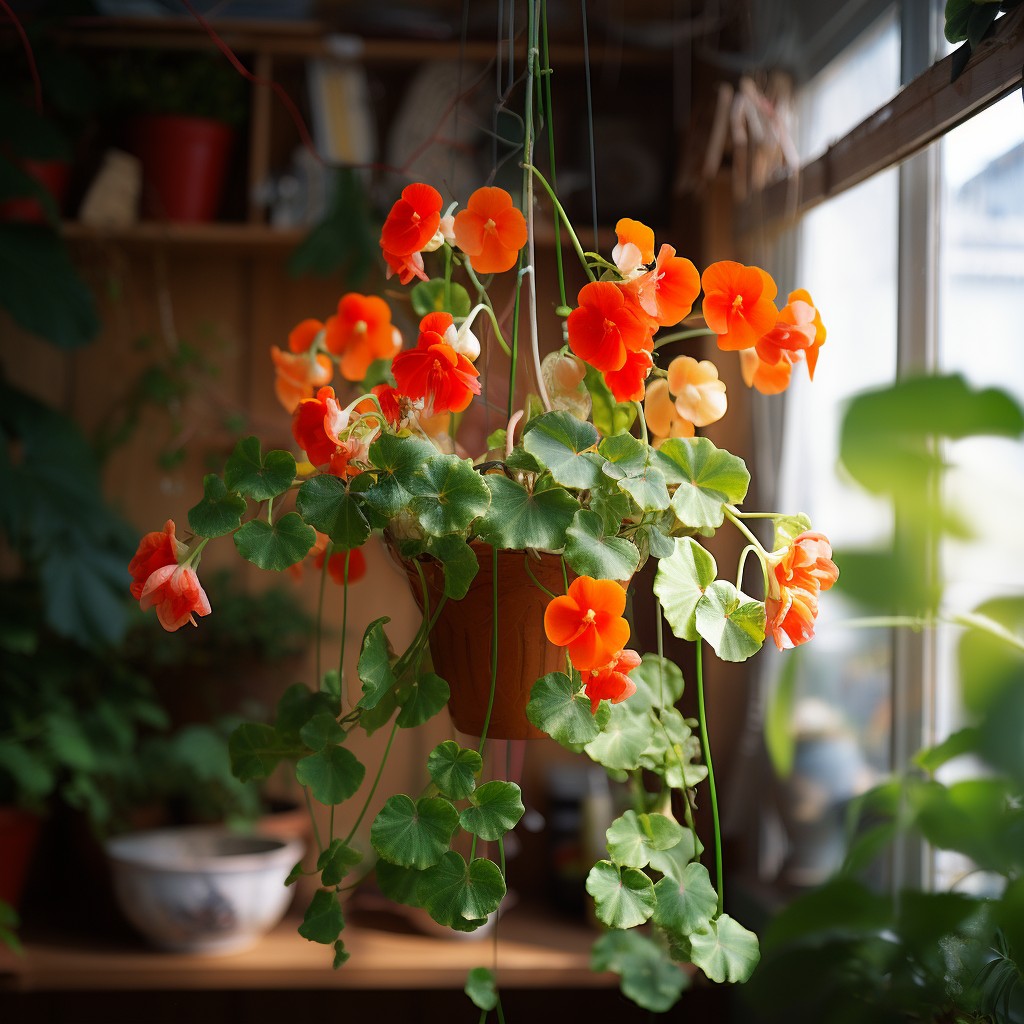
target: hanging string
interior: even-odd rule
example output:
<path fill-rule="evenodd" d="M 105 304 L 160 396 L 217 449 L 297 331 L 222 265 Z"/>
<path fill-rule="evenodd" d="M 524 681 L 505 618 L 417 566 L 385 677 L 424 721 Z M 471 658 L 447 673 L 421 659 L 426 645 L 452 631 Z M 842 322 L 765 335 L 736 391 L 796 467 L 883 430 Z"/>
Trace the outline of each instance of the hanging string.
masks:
<path fill-rule="evenodd" d="M 588 26 L 586 4 L 587 0 L 581 0 L 582 31 L 587 108 L 590 164 L 592 216 L 593 226 L 593 247 L 595 251 L 599 249 L 598 228 L 598 216 L 596 170 L 596 154 L 591 69 Z"/>
<path fill-rule="evenodd" d="M 21 21 L 5 0 L 0 0 L 0 6 L 13 25 L 25 53 L 33 85 L 35 110 L 42 115 L 43 109 L 43 101 L 41 81 L 32 47 Z"/>

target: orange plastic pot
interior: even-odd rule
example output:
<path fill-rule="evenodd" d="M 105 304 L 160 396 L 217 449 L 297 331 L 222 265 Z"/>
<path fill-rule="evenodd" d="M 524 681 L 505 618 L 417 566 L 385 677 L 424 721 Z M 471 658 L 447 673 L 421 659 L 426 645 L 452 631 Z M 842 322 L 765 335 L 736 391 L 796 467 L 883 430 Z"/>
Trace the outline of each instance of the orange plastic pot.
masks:
<path fill-rule="evenodd" d="M 223 192 L 235 131 L 228 124 L 205 118 L 164 115 L 153 115 L 134 119 L 129 130 L 129 144 L 132 151 L 141 161 L 143 178 L 142 214 L 145 218 L 185 223 L 200 223 L 212 221 L 217 213 Z"/>
<path fill-rule="evenodd" d="M 497 668 L 495 695 L 487 736 L 499 739 L 535 739 L 546 735 L 527 720 L 525 712 L 534 682 L 545 674 L 565 669 L 565 650 L 547 642 L 542 617 L 550 597 L 531 580 L 526 568 L 527 558 L 534 577 L 552 593 L 564 592 L 561 557 L 553 554 L 530 555 L 523 551 L 498 551 Z M 480 568 L 463 600 L 446 602 L 431 633 L 429 643 L 435 672 L 447 681 L 450 689 L 449 712 L 456 729 L 468 735 L 480 736 L 486 718 L 492 671 L 493 595 L 492 548 L 482 544 L 473 544 Z M 438 562 L 425 558 L 422 562 L 432 609 L 443 595 L 443 569 Z M 422 611 L 422 589 L 414 567 L 406 567 L 414 597 Z"/>

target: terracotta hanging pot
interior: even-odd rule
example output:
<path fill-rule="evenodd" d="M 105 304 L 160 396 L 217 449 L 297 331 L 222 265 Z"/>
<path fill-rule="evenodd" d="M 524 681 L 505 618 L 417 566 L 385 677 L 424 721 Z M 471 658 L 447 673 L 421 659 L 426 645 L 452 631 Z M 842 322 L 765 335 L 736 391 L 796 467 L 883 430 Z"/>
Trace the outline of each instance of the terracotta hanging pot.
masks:
<path fill-rule="evenodd" d="M 0 900 L 14 907 L 18 907 L 37 843 L 41 821 L 37 815 L 13 806 L 0 807 Z"/>
<path fill-rule="evenodd" d="M 527 557 L 534 577 L 553 594 L 565 591 L 561 557 L 553 554 L 530 555 L 523 551 L 498 551 L 498 640 L 495 696 L 487 736 L 499 739 L 531 739 L 546 736 L 528 721 L 525 711 L 533 684 L 544 674 L 565 669 L 565 651 L 547 642 L 543 622 L 544 612 L 550 597 L 534 583 L 526 569 Z M 484 725 L 490 691 L 493 620 L 492 549 L 485 544 L 473 543 L 480 567 L 464 599 L 446 602 L 431 633 L 430 648 L 435 672 L 447 681 L 450 689 L 449 711 L 456 729 L 468 735 L 480 735 Z M 433 609 L 443 593 L 443 568 L 433 559 L 421 561 Z M 418 575 L 412 566 L 405 566 L 414 597 L 422 609 L 422 594 Z"/>

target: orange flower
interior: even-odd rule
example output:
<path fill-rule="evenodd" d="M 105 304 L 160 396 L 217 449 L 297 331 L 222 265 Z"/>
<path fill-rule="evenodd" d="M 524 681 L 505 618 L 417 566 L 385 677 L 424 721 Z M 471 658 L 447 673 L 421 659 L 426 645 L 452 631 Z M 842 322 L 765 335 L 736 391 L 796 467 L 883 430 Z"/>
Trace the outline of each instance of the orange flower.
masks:
<path fill-rule="evenodd" d="M 324 325 L 321 321 L 311 318 L 307 318 L 299 323 L 289 332 L 288 341 L 289 350 L 294 353 L 300 353 L 307 352 L 312 346 L 320 332 L 324 329 Z"/>
<path fill-rule="evenodd" d="M 428 415 L 450 412 L 462 412 L 467 408 L 474 396 L 480 394 L 479 372 L 467 357 L 457 352 L 444 341 L 444 334 L 453 324 L 453 318 L 448 313 L 431 313 L 422 319 L 416 348 L 400 352 L 391 363 L 398 393 L 415 400 L 424 399 Z"/>
<path fill-rule="evenodd" d="M 578 306 L 567 317 L 568 342 L 570 349 L 581 358 L 602 372 L 619 370 L 626 363 L 626 353 L 652 348 L 651 332 L 627 303 L 619 286 L 611 282 L 592 282 L 581 288 L 578 297 Z"/>
<path fill-rule="evenodd" d="M 788 293 L 787 302 L 791 305 L 798 300 L 814 307 L 813 325 L 815 329 L 815 335 L 813 345 L 806 352 L 809 377 L 813 380 L 819 349 L 825 342 L 827 333 L 821 318 L 820 313 L 814 305 L 813 299 L 808 291 L 804 289 L 798 289 Z"/>
<path fill-rule="evenodd" d="M 437 190 L 425 183 L 411 183 L 404 188 L 400 199 L 396 201 L 388 215 L 382 228 L 380 244 L 386 255 L 390 253 L 396 257 L 407 257 L 424 250 L 439 228 L 442 197 Z"/>
<path fill-rule="evenodd" d="M 705 296 L 701 307 L 707 326 L 717 334 L 719 347 L 724 350 L 737 350 L 750 348 L 775 325 L 779 313 L 774 303 L 777 290 L 775 283 L 769 275 L 759 268 L 730 261 L 722 261 L 713 264 L 704 271 L 701 281 Z"/>
<path fill-rule="evenodd" d="M 623 650 L 607 665 L 599 669 L 583 674 L 584 689 L 591 701 L 592 713 L 596 714 L 602 699 L 608 699 L 614 704 L 620 703 L 636 692 L 636 685 L 629 677 L 628 673 L 639 666 L 643 659 L 633 650 Z"/>
<path fill-rule="evenodd" d="M 418 252 L 403 256 L 398 256 L 384 249 L 383 256 L 387 265 L 386 278 L 390 279 L 394 274 L 398 274 L 400 283 L 404 285 L 409 284 L 414 276 L 426 282 L 428 278 L 424 270 L 423 256 Z"/>
<path fill-rule="evenodd" d="M 814 319 L 817 312 L 812 305 L 800 300 L 796 300 L 787 304 L 780 312 L 775 325 L 757 341 L 755 348 L 760 359 L 769 364 L 778 362 L 784 352 L 791 353 L 794 357 L 814 345 L 816 333 Z"/>
<path fill-rule="evenodd" d="M 761 393 L 768 395 L 782 393 L 790 385 L 794 354 L 784 351 L 777 363 L 767 363 L 760 359 L 755 348 L 742 350 L 740 354 L 741 371 L 744 381 L 748 387 L 753 387 Z"/>
<path fill-rule="evenodd" d="M 316 389 L 330 383 L 334 370 L 332 362 L 328 356 L 309 352 L 285 352 L 277 346 L 271 346 L 271 354 L 275 369 L 275 393 L 278 399 L 287 412 L 292 413 L 301 400 L 312 397 Z"/>
<path fill-rule="evenodd" d="M 615 225 L 617 243 L 612 252 L 612 260 L 623 277 L 628 279 L 639 274 L 645 266 L 654 262 L 654 248 L 655 242 L 653 230 L 641 222 L 628 218 L 622 218 Z"/>
<path fill-rule="evenodd" d="M 821 533 L 805 532 L 794 539 L 781 555 L 769 562 L 769 590 L 766 598 L 767 626 L 779 650 L 791 649 L 810 640 L 814 634 L 814 625 L 818 612 L 818 597 L 820 592 L 829 589 L 838 579 L 839 569 L 831 559 L 832 550 L 827 538 Z"/>
<path fill-rule="evenodd" d="M 401 338 L 391 321 L 391 311 L 387 303 L 378 296 L 367 296 L 352 292 L 346 294 L 339 300 L 337 315 L 330 318 L 326 323 L 325 346 L 330 352 L 339 357 L 341 374 L 349 381 L 362 381 L 375 360 L 392 358 L 400 348 Z"/>
<path fill-rule="evenodd" d="M 527 242 L 527 226 L 522 212 L 513 205 L 511 197 L 504 189 L 493 187 L 481 187 L 470 196 L 465 208 L 457 213 L 454 220 L 454 232 L 457 245 L 470 259 L 471 265 L 476 272 L 483 274 L 508 271 L 515 263 L 519 252 Z"/>
<path fill-rule="evenodd" d="M 401 396 L 397 389 L 387 384 L 378 384 L 371 389 L 372 393 L 377 396 L 384 417 L 393 429 L 397 429 L 403 417 L 403 413 L 400 400 Z"/>
<path fill-rule="evenodd" d="M 645 381 L 653 365 L 653 359 L 649 351 L 642 349 L 636 352 L 628 351 L 624 363 L 619 369 L 603 372 L 603 380 L 618 402 L 641 401 L 645 392 Z"/>
<path fill-rule="evenodd" d="M 672 437 L 693 437 L 695 432 L 693 423 L 681 416 L 670 392 L 668 382 L 663 379 L 657 379 L 647 387 L 644 403 L 644 414 L 648 429 L 654 439 L 653 443 L 657 446 L 662 440 Z"/>
<path fill-rule="evenodd" d="M 569 585 L 567 594 L 553 598 L 546 608 L 544 622 L 547 639 L 557 646 L 567 647 L 572 664 L 581 672 L 587 672 L 607 666 L 617 658 L 629 638 L 629 625 L 622 616 L 626 599 L 625 591 L 619 583 L 609 580 L 597 580 L 587 576 L 580 576 Z"/>
<path fill-rule="evenodd" d="M 147 579 L 140 595 L 140 605 L 143 611 L 155 606 L 160 624 L 168 631 L 175 631 L 188 622 L 196 626 L 194 615 L 204 616 L 210 614 L 211 606 L 193 568 L 175 563 L 156 569 Z"/>
<path fill-rule="evenodd" d="M 162 531 L 149 532 L 142 537 L 135 554 L 129 563 L 128 570 L 132 578 L 130 593 L 135 600 L 140 599 L 146 582 L 155 571 L 166 566 L 177 566 L 180 558 L 184 557 L 188 550 L 187 546 L 176 539 L 174 522 L 168 518 Z"/>
<path fill-rule="evenodd" d="M 671 245 L 662 245 L 659 251 L 655 268 L 625 285 L 625 290 L 634 296 L 643 313 L 658 326 L 665 327 L 677 324 L 690 313 L 694 302 L 700 293 L 701 287 L 700 275 L 691 260 L 676 255 L 676 251 Z"/>

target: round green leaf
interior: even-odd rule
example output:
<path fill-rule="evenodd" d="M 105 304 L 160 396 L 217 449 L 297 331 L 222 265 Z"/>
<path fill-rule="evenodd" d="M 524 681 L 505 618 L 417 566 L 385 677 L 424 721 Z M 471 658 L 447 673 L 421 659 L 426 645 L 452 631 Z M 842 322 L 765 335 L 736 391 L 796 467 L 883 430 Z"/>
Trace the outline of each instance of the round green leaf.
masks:
<path fill-rule="evenodd" d="M 416 893 L 422 873 L 419 869 L 402 867 L 383 859 L 377 859 L 374 869 L 375 877 L 382 894 L 388 899 L 396 903 L 411 906 L 420 906 Z"/>
<path fill-rule="evenodd" d="M 344 746 L 332 746 L 301 759 L 295 764 L 295 776 L 300 785 L 308 786 L 317 801 L 326 805 L 334 805 L 350 797 L 361 786 L 365 773 L 365 766 Z"/>
<path fill-rule="evenodd" d="M 454 455 L 439 454 L 435 453 L 405 485 L 411 496 L 409 508 L 427 534 L 437 536 L 464 532 L 475 519 L 485 513 L 490 503 L 490 493 L 482 477 L 473 467 L 471 462 Z"/>
<path fill-rule="evenodd" d="M 642 663 L 629 674 L 638 690 L 621 707 L 631 707 L 638 710 L 648 707 L 659 708 L 673 707 L 683 695 L 684 683 L 682 672 L 676 664 L 656 654 L 648 653 L 643 655 Z"/>
<path fill-rule="evenodd" d="M 684 867 L 679 877 L 663 877 L 655 886 L 657 905 L 654 915 L 654 922 L 669 931 L 681 936 L 689 936 L 700 929 L 707 929 L 717 908 L 717 896 L 707 869 L 700 863 L 691 862 Z"/>
<path fill-rule="evenodd" d="M 228 490 L 236 491 L 256 501 L 264 501 L 284 493 L 292 484 L 295 478 L 296 466 L 294 455 L 286 451 L 272 451 L 263 456 L 259 439 L 253 436 L 240 439 L 225 466 L 224 481 Z"/>
<path fill-rule="evenodd" d="M 531 494 L 524 486 L 500 474 L 490 473 L 483 478 L 491 494 L 490 508 L 475 526 L 481 540 L 497 548 L 513 550 L 532 548 L 550 551 L 560 551 L 564 547 L 567 529 L 571 526 L 575 513 L 580 509 L 579 502 L 562 487 L 538 490 Z"/>
<path fill-rule="evenodd" d="M 439 798 L 423 798 L 414 803 L 406 794 L 398 794 L 388 799 L 371 826 L 371 843 L 383 859 L 404 867 L 425 868 L 435 865 L 447 850 L 459 819 L 458 811 L 450 801 Z"/>
<path fill-rule="evenodd" d="M 296 512 L 289 512 L 272 524 L 259 520 L 251 520 L 240 527 L 232 537 L 241 556 L 264 570 L 281 571 L 302 560 L 314 545 L 316 538 L 314 529 L 306 524 Z"/>
<path fill-rule="evenodd" d="M 388 520 L 399 514 L 408 504 L 411 498 L 408 486 L 413 477 L 423 465 L 437 455 L 438 451 L 430 442 L 410 436 L 400 438 L 386 432 L 370 445 L 369 453 L 372 464 L 377 470 L 375 484 L 362 492 L 364 501 L 381 519 Z"/>
<path fill-rule="evenodd" d="M 710 980 L 720 983 L 724 982 L 743 983 L 750 977 L 760 958 L 759 946 L 757 936 L 724 913 L 705 930 L 698 931 L 690 937 L 692 962 L 705 973 Z"/>
<path fill-rule="evenodd" d="M 523 432 L 523 447 L 549 470 L 554 480 L 561 486 L 578 489 L 588 489 L 596 484 L 600 473 L 600 460 L 593 451 L 600 437 L 594 426 L 562 410 L 545 414 L 530 420 Z"/>
<path fill-rule="evenodd" d="M 576 512 L 572 523 L 566 532 L 565 557 L 570 566 L 578 575 L 601 579 L 624 581 L 630 579 L 639 564 L 639 552 L 634 544 L 623 538 L 605 537 L 601 518 L 596 512 L 582 509 Z"/>
<path fill-rule="evenodd" d="M 608 853 L 616 864 L 638 868 L 644 867 L 649 863 L 651 851 L 663 851 L 675 846 L 682 836 L 684 830 L 678 823 L 661 814 L 638 814 L 632 810 L 628 810 L 607 829 L 606 837 Z"/>
<path fill-rule="evenodd" d="M 681 993 L 689 984 L 688 975 L 669 959 L 665 950 L 656 942 L 634 930 L 613 930 L 602 935 L 593 946 L 591 957 L 591 968 L 596 971 L 611 971 L 620 975 L 622 993 L 641 1007 L 655 1013 L 666 1013 L 678 1000 Z"/>
<path fill-rule="evenodd" d="M 696 607 L 695 620 L 697 631 L 713 648 L 718 656 L 724 661 L 739 662 L 746 660 L 761 648 L 765 636 L 766 614 L 764 603 L 750 598 L 740 592 L 728 581 L 718 580 L 710 585 Z"/>
<path fill-rule="evenodd" d="M 401 709 L 396 722 L 402 728 L 413 728 L 423 724 L 441 711 L 447 704 L 450 695 L 449 686 L 445 680 L 433 673 L 428 672 L 422 674 L 413 681 L 407 693 L 400 700 Z"/>
<path fill-rule="evenodd" d="M 649 867 L 672 879 L 681 880 L 684 872 L 689 864 L 702 853 L 704 848 L 692 830 L 685 830 L 679 842 L 668 850 L 660 851 L 651 851 Z"/>
<path fill-rule="evenodd" d="M 497 910 L 505 894 L 506 888 L 500 869 L 490 860 L 478 858 L 467 864 L 460 854 L 454 851 L 447 851 L 437 864 L 422 873 L 417 890 L 417 897 L 421 904 L 438 923 L 462 931 L 472 931 L 484 924 L 489 916 Z"/>
<path fill-rule="evenodd" d="M 432 312 L 450 312 L 453 317 L 461 319 L 467 317 L 471 310 L 471 300 L 466 288 L 457 282 L 447 281 L 442 277 L 419 282 L 411 289 L 409 297 L 414 312 L 421 318 Z"/>
<path fill-rule="evenodd" d="M 340 903 L 334 890 L 318 889 L 305 913 L 304 918 L 298 929 L 299 934 L 308 940 L 324 944 L 333 944 L 337 939 L 344 926 L 344 919 Z"/>
<path fill-rule="evenodd" d="M 390 645 L 383 626 L 391 620 L 387 617 L 380 617 L 369 624 L 364 633 L 361 650 L 357 665 L 358 675 L 362 685 L 362 695 L 357 706 L 367 710 L 373 709 L 396 685 L 396 680 L 392 669 Z"/>
<path fill-rule="evenodd" d="M 492 972 L 486 968 L 479 967 L 470 970 L 464 990 L 466 994 L 479 1009 L 489 1011 L 495 1008 L 498 1002 L 498 995 L 495 978 Z"/>
<path fill-rule="evenodd" d="M 322 711 L 310 718 L 302 727 L 299 734 L 303 743 L 314 751 L 322 750 L 331 745 L 335 745 L 344 741 L 344 732 L 335 715 L 328 711 Z"/>
<path fill-rule="evenodd" d="M 600 453 L 607 460 L 603 472 L 615 479 L 620 490 L 629 495 L 644 512 L 660 511 L 669 507 L 670 499 L 665 475 L 659 464 L 656 450 L 628 433 L 607 438 L 601 443 Z"/>
<path fill-rule="evenodd" d="M 360 499 L 348 492 L 345 483 L 337 477 L 325 473 L 306 480 L 299 489 L 296 499 L 296 509 L 303 519 L 322 533 L 327 535 L 336 547 L 345 550 L 357 548 L 364 544 L 370 533 L 370 526 L 360 507 Z"/>
<path fill-rule="evenodd" d="M 585 746 L 586 753 L 596 762 L 609 769 L 629 771 L 639 767 L 641 755 L 650 743 L 655 722 L 647 710 L 638 715 L 630 707 L 633 697 L 624 702 L 609 707 L 609 717 L 600 734 Z"/>
<path fill-rule="evenodd" d="M 474 750 L 460 747 L 458 743 L 452 740 L 446 740 L 437 746 L 428 757 L 427 768 L 432 780 L 442 793 L 455 800 L 467 799 L 475 788 L 477 778 L 482 768 L 481 754 Z"/>
<path fill-rule="evenodd" d="M 219 537 L 238 529 L 247 507 L 245 499 L 234 491 L 229 491 L 220 477 L 215 474 L 208 474 L 203 479 L 204 498 L 188 512 L 188 522 L 193 533 L 206 538 Z"/>
<path fill-rule="evenodd" d="M 359 863 L 362 859 L 362 854 L 357 850 L 345 844 L 341 839 L 336 838 L 331 841 L 329 846 L 321 852 L 317 860 L 316 867 L 321 873 L 322 882 L 326 886 L 337 886 L 349 873 L 350 869 Z"/>
<path fill-rule="evenodd" d="M 275 727 L 262 723 L 243 723 L 235 729 L 229 739 L 229 750 L 233 774 L 243 782 L 266 778 L 272 773 L 281 759 L 297 752 L 297 748 L 284 743 Z"/>
<path fill-rule="evenodd" d="M 461 812 L 460 821 L 462 828 L 486 841 L 495 841 L 501 838 L 516 825 L 525 812 L 520 787 L 513 782 L 495 780 L 478 787 L 470 797 L 472 805 Z"/>
<path fill-rule="evenodd" d="M 671 556 L 660 561 L 653 585 L 653 589 L 661 604 L 665 618 L 674 634 L 681 639 L 695 641 L 698 636 L 695 620 L 696 606 L 717 575 L 717 567 L 711 554 L 693 539 L 688 538 L 676 538 L 675 548 Z"/>
<path fill-rule="evenodd" d="M 672 497 L 671 506 L 680 522 L 687 526 L 706 531 L 716 529 L 724 521 L 724 505 L 741 503 L 749 485 L 750 476 L 742 459 L 718 448 L 707 437 L 667 439 L 658 451 L 659 464 L 670 483 L 678 484 Z"/>
<path fill-rule="evenodd" d="M 597 918 L 608 927 L 625 929 L 635 927 L 647 921 L 653 914 L 656 903 L 653 883 L 642 871 L 631 867 L 621 868 L 610 861 L 601 860 L 594 865 L 587 878 L 586 890 L 594 898 Z"/>
<path fill-rule="evenodd" d="M 455 535 L 428 538 L 424 550 L 439 561 L 444 570 L 444 593 L 451 600 L 458 601 L 465 597 L 470 585 L 478 572 L 479 566 L 476 554 L 463 537 Z"/>
<path fill-rule="evenodd" d="M 527 719 L 562 745 L 570 746 L 588 743 L 598 736 L 600 727 L 591 710 L 590 700 L 581 689 L 576 689 L 571 679 L 563 673 L 555 672 L 544 676 L 534 684 L 526 711 Z"/>

